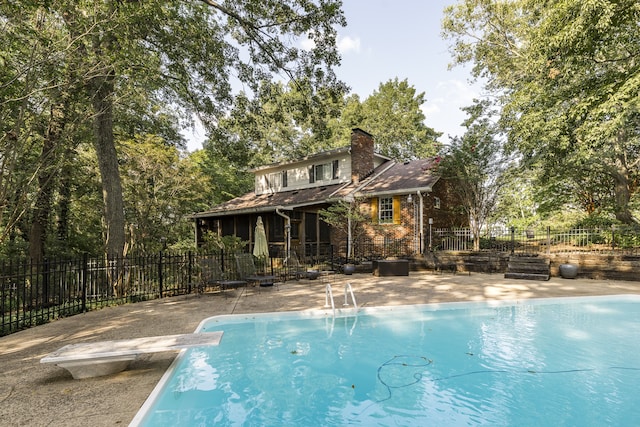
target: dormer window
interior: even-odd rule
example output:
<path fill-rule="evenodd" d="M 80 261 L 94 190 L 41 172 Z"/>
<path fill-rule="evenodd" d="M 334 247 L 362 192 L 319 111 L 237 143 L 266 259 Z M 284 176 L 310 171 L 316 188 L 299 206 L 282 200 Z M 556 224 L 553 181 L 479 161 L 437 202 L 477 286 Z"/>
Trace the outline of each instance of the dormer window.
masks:
<path fill-rule="evenodd" d="M 315 181 L 325 181 L 330 180 L 332 176 L 331 166 L 330 162 L 325 164 L 315 165 L 314 167 L 315 177 Z"/>
<path fill-rule="evenodd" d="M 288 174 L 286 170 L 285 171 L 270 173 L 263 176 L 263 181 L 262 187 L 264 191 L 269 191 L 276 192 L 288 186 Z"/>
<path fill-rule="evenodd" d="M 339 177 L 338 172 L 339 160 L 335 160 L 327 163 L 313 165 L 309 167 L 309 183 L 321 182 L 330 181 Z"/>

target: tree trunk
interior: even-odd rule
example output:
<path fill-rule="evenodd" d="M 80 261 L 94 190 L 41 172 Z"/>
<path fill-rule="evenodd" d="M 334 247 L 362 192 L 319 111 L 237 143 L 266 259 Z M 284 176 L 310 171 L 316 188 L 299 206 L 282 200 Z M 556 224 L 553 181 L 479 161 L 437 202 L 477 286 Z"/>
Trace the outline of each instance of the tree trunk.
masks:
<path fill-rule="evenodd" d="M 67 241 L 69 234 L 69 215 L 71 204 L 72 166 L 70 163 L 65 162 L 60 174 L 59 195 L 60 199 L 57 204 L 58 205 L 57 226 L 57 239 L 61 242 Z M 73 156 L 73 152 L 70 148 L 66 150 L 65 157 L 68 162 Z"/>
<path fill-rule="evenodd" d="M 113 72 L 109 71 L 106 76 L 94 78 L 92 82 L 92 101 L 94 112 L 94 141 L 101 178 L 103 192 L 105 227 L 105 249 L 108 257 L 118 257 L 123 255 L 125 243 L 125 227 L 123 195 L 113 131 L 113 112 L 112 97 L 114 93 Z"/>
<path fill-rule="evenodd" d="M 614 180 L 615 210 L 616 219 L 624 224 L 631 225 L 637 224 L 637 220 L 633 216 L 630 209 L 629 204 L 631 196 L 630 183 L 628 172 L 625 170 L 614 170 L 611 175 Z"/>
<path fill-rule="evenodd" d="M 36 199 L 29 236 L 29 251 L 31 259 L 37 262 L 42 261 L 46 251 L 46 242 L 53 197 L 55 177 L 57 174 L 57 163 L 58 157 L 56 151 L 61 141 L 61 135 L 65 126 L 65 120 L 64 103 L 60 103 L 51 106 L 51 116 L 49 120 L 49 124 L 46 132 L 40 157 L 40 170 L 38 176 L 38 193 Z"/>

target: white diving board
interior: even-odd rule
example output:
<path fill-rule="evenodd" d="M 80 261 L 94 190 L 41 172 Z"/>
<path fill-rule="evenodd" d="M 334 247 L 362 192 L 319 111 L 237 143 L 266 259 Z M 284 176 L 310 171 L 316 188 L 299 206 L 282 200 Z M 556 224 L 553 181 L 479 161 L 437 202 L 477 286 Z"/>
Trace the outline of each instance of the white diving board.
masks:
<path fill-rule="evenodd" d="M 151 353 L 181 350 L 188 348 L 204 346 L 218 346 L 224 332 L 214 332 L 172 335 L 148 337 L 120 340 L 83 343 L 67 345 L 49 354 L 41 359 L 40 363 L 51 363 L 68 370 L 75 379 L 89 378 L 117 373 L 126 369 L 129 363 L 141 355 Z"/>

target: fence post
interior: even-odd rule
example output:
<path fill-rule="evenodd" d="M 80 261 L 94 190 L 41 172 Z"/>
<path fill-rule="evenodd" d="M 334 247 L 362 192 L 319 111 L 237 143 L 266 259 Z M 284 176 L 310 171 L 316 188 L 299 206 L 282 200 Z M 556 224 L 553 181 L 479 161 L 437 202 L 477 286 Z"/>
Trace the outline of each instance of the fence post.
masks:
<path fill-rule="evenodd" d="M 161 299 L 163 296 L 163 250 L 160 250 L 159 254 L 158 265 L 158 271 L 159 291 L 159 295 Z"/>
<path fill-rule="evenodd" d="M 515 252 L 515 228 L 513 225 L 511 228 L 511 254 L 513 255 Z"/>
<path fill-rule="evenodd" d="M 188 288 L 187 293 L 189 294 L 191 293 L 193 276 L 193 258 L 192 253 L 189 249 L 188 254 Z"/>
<path fill-rule="evenodd" d="M 88 254 L 84 252 L 82 262 L 82 277 L 81 282 L 82 288 L 81 311 L 86 313 L 87 309 L 86 307 L 87 293 L 87 287 L 88 265 Z"/>
<path fill-rule="evenodd" d="M 612 225 L 612 251 L 615 251 L 615 225 Z"/>
<path fill-rule="evenodd" d="M 550 255 L 551 240 L 550 235 L 550 226 L 547 226 L 547 255 Z"/>
<path fill-rule="evenodd" d="M 41 303 L 43 306 L 48 305 L 49 301 L 49 297 L 50 291 L 49 286 L 50 280 L 50 265 L 49 260 L 46 256 L 43 260 L 42 279 L 42 298 Z"/>

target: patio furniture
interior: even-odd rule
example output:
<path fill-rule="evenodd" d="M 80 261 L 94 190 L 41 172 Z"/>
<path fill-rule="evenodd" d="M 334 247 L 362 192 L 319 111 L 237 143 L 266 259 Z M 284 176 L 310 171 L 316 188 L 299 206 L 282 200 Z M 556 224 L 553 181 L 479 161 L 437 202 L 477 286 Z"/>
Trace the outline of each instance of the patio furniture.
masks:
<path fill-rule="evenodd" d="M 200 269 L 200 280 L 198 284 L 198 294 L 202 294 L 208 286 L 217 286 L 223 294 L 226 289 L 234 289 L 247 286 L 247 281 L 243 280 L 239 280 L 232 278 L 230 274 L 223 272 L 218 261 L 213 258 L 203 258 L 198 262 Z"/>
<path fill-rule="evenodd" d="M 107 375 L 120 372 L 127 368 L 130 362 L 144 354 L 180 350 L 193 347 L 219 345 L 223 332 L 216 332 L 159 336 L 120 340 L 73 344 L 67 345 L 51 353 L 40 360 L 41 363 L 52 363 L 69 371 L 75 379 L 81 379 Z"/>
<path fill-rule="evenodd" d="M 284 272 L 284 276 L 285 280 L 291 278 L 297 280 L 301 279 L 308 278 L 308 273 L 305 267 L 301 264 L 297 255 L 295 251 L 290 251 L 290 253 L 286 255 L 283 261 Z"/>
<path fill-rule="evenodd" d="M 386 276 L 409 276 L 409 260 L 404 259 L 392 260 L 373 260 L 373 275 L 383 277 Z"/>
<path fill-rule="evenodd" d="M 242 254 L 237 254 L 236 257 L 237 271 L 240 279 L 252 284 L 256 284 L 260 287 L 273 286 L 276 281 L 274 275 L 259 274 L 255 265 L 253 255 L 248 253 L 244 253 Z"/>

